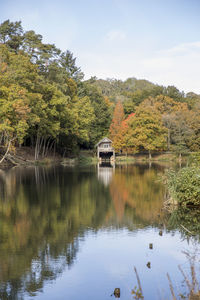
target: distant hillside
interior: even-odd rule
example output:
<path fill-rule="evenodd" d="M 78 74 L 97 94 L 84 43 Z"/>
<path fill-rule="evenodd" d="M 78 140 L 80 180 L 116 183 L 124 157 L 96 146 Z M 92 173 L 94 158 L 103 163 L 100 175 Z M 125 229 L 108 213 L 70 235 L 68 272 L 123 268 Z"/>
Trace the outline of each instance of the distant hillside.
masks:
<path fill-rule="evenodd" d="M 96 77 L 91 77 L 91 79 L 87 80 L 86 83 L 94 87 L 98 90 L 100 94 L 109 98 L 109 101 L 115 103 L 120 99 L 123 104 L 126 115 L 134 111 L 136 106 L 138 106 L 145 99 L 149 97 L 154 97 L 160 95 L 168 96 L 178 102 L 185 102 L 190 106 L 188 107 L 193 107 L 196 102 L 200 102 L 200 96 L 192 92 L 185 94 L 184 92 L 180 91 L 174 86 L 170 86 L 164 87 L 166 86 L 157 85 L 147 80 L 143 79 L 136 79 L 135 77 L 129 78 L 125 81 L 114 79 L 109 79 L 105 80 L 103 79 L 99 79 Z"/>
<path fill-rule="evenodd" d="M 146 80 L 139 80 L 134 77 L 128 79 L 124 81 L 115 79 L 106 79 L 108 80 L 100 79 L 95 78 L 97 77 L 93 77 L 87 81 L 89 83 L 97 87 L 101 93 L 105 96 L 107 96 L 113 98 L 117 97 L 121 95 L 122 96 L 128 92 L 134 92 L 144 90 L 148 90 L 158 86 Z"/>

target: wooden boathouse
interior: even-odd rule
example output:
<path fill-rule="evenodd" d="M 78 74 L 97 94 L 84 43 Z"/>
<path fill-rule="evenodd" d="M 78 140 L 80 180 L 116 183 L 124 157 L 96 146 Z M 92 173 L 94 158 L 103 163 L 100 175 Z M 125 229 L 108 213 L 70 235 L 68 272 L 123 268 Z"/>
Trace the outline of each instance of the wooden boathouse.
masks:
<path fill-rule="evenodd" d="M 97 156 L 99 160 L 115 160 L 115 151 L 113 147 L 112 146 L 112 141 L 106 137 L 101 140 L 95 145 L 97 148 Z"/>

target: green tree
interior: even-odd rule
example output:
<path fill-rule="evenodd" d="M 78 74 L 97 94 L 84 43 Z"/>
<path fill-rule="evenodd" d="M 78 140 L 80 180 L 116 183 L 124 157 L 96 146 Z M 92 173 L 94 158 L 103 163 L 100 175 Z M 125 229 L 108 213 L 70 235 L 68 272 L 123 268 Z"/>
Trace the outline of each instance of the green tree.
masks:
<path fill-rule="evenodd" d="M 68 49 L 67 51 L 61 53 L 60 57 L 58 63 L 59 61 L 60 66 L 65 70 L 67 75 L 69 78 L 73 78 L 76 81 L 82 80 L 84 76 L 85 75 L 81 72 L 81 68 L 76 66 L 76 58 L 74 58 L 72 52 L 71 53 Z"/>
<path fill-rule="evenodd" d="M 23 41 L 23 29 L 21 25 L 21 21 L 17 22 L 10 22 L 10 20 L 7 20 L 0 24 L 0 41 L 4 44 L 8 45 L 8 46 L 11 50 L 18 51 Z"/>
<path fill-rule="evenodd" d="M 102 95 L 97 88 L 86 82 L 81 84 L 78 89 L 78 94 L 80 98 L 87 96 L 90 100 L 94 111 L 94 119 L 90 127 L 90 141 L 88 146 L 90 147 L 94 147 L 94 146 L 100 139 L 108 134 L 110 124 L 111 120 L 111 115 L 112 107 L 108 101 Z"/>
<path fill-rule="evenodd" d="M 162 116 L 162 121 L 164 125 L 167 129 L 167 146 L 168 150 L 172 150 L 172 144 L 174 144 L 179 143 L 180 147 L 176 147 L 176 149 L 182 149 L 184 148 L 183 144 L 185 144 L 185 143 L 182 137 L 180 137 L 184 135 L 184 130 L 189 131 L 187 130 L 186 129 L 186 124 L 184 120 L 184 123 L 183 134 L 180 133 L 181 131 L 180 127 L 178 124 L 179 120 L 180 122 L 184 114 L 184 118 L 188 119 L 188 116 L 191 114 L 186 103 L 182 103 L 178 102 L 171 98 L 167 96 L 161 95 L 154 97 L 149 97 L 143 101 L 143 105 L 150 106 L 155 109 L 159 111 Z M 175 137 L 179 136 L 178 141 Z M 178 134 L 179 131 L 180 134 Z M 177 131 L 176 133 L 174 132 Z"/>
<path fill-rule="evenodd" d="M 89 142 L 90 134 L 90 129 L 93 123 L 95 118 L 94 115 L 94 110 L 91 104 L 90 98 L 86 96 L 80 99 L 77 99 L 77 101 L 74 106 L 73 111 L 73 115 L 76 119 L 76 124 L 75 124 L 77 132 L 78 132 L 77 137 L 79 139 L 79 143 Z"/>
<path fill-rule="evenodd" d="M 32 30 L 28 31 L 26 31 L 23 36 L 23 42 L 22 49 L 31 56 L 34 61 L 33 62 L 37 60 L 38 58 L 38 57 L 42 43 L 42 35 L 38 34 L 37 34 Z"/>
<path fill-rule="evenodd" d="M 22 144 L 27 133 L 28 127 L 28 121 L 30 109 L 29 108 L 28 94 L 26 90 L 17 85 L 11 85 L 9 88 L 5 87 L 0 87 L 0 145 L 7 148 L 6 152 L 1 161 L 2 162 L 4 158 L 6 158 L 11 146 L 17 143 L 20 145 Z"/>
<path fill-rule="evenodd" d="M 129 124 L 128 122 L 129 128 L 127 139 L 128 141 L 128 147 L 136 148 L 136 151 L 145 150 L 149 152 L 149 158 L 151 158 L 152 151 L 160 151 L 166 149 L 166 128 L 162 124 L 162 119 L 161 115 L 154 107 L 150 106 L 145 106 L 141 104 L 136 110 L 135 117 L 130 119 Z"/>
<path fill-rule="evenodd" d="M 194 139 L 195 141 L 195 134 L 194 130 L 191 125 L 192 117 L 193 115 L 191 111 L 185 110 L 180 110 L 171 114 L 171 150 L 172 150 L 178 154 L 179 154 L 180 159 L 183 153 L 188 152 L 189 148 L 189 146 L 193 140 Z"/>
<path fill-rule="evenodd" d="M 164 88 L 163 94 L 175 100 L 176 101 L 180 102 L 184 101 L 184 93 L 179 91 L 175 86 L 166 86 L 168 87 Z"/>

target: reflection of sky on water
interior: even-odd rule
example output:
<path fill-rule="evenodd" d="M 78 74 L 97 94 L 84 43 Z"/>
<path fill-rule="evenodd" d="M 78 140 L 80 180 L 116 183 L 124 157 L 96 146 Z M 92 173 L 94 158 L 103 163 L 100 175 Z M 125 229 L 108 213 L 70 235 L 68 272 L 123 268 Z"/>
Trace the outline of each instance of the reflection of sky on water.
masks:
<path fill-rule="evenodd" d="M 49 300 L 67 299 L 72 300 L 103 300 L 109 299 L 115 288 L 119 287 L 121 291 L 121 299 L 133 299 L 131 291 L 137 283 L 133 267 L 137 267 L 146 299 L 170 299 L 169 292 L 169 285 L 166 274 L 168 271 L 173 281 L 174 287 L 181 286 L 182 276 L 178 268 L 179 263 L 185 271 L 188 265 L 187 260 L 182 251 L 186 249 L 192 250 L 193 246 L 192 241 L 188 244 L 184 233 L 179 233 L 177 229 L 179 224 L 175 222 L 169 226 L 168 217 L 162 209 L 163 200 L 166 195 L 166 190 L 160 179 L 164 170 L 163 165 L 122 165 L 113 167 L 104 173 L 104 168 L 100 177 L 96 166 L 69 168 L 62 167 L 54 168 L 31 167 L 26 169 L 18 168 L 0 172 L 0 298 L 16 300 L 24 299 Z M 153 250 L 149 250 L 149 243 L 153 243 Z M 146 267 L 149 261 L 152 268 Z M 158 234 L 162 228 L 163 236 Z"/>
<path fill-rule="evenodd" d="M 81 299 L 86 300 L 91 299 L 104 300 L 113 299 L 109 297 L 117 286 L 121 288 L 121 299 L 134 299 L 131 295 L 131 291 L 137 283 L 134 271 L 134 266 L 136 267 L 139 274 L 144 294 L 146 299 L 160 299 L 163 297 L 170 299 L 169 285 L 166 274 L 169 273 L 175 287 L 180 286 L 183 278 L 178 269 L 179 264 L 185 269 L 187 265 L 183 250 L 191 249 L 191 245 L 188 245 L 187 241 L 182 241 L 178 231 L 173 237 L 171 233 L 163 232 L 163 236 L 159 236 L 157 229 L 148 229 L 144 230 L 140 230 L 133 234 L 124 229 L 107 231 L 101 230 L 96 233 L 88 232 L 77 256 L 76 261 L 71 270 L 65 269 L 64 273 L 54 282 L 45 286 L 43 294 L 39 294 L 35 299 L 61 299 Z M 147 268 L 146 263 L 151 261 L 151 269 Z M 153 250 L 149 250 L 149 243 L 153 243 Z"/>

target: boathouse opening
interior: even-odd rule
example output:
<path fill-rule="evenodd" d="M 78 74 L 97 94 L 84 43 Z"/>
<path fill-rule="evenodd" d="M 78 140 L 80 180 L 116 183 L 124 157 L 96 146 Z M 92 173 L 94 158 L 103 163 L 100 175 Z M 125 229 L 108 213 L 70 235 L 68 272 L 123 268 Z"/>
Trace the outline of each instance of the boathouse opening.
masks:
<path fill-rule="evenodd" d="M 106 137 L 105 138 L 99 141 L 100 142 L 96 144 L 97 150 L 97 156 L 100 161 L 107 161 L 115 160 L 115 151 L 113 147 L 112 146 L 112 141 Z"/>

